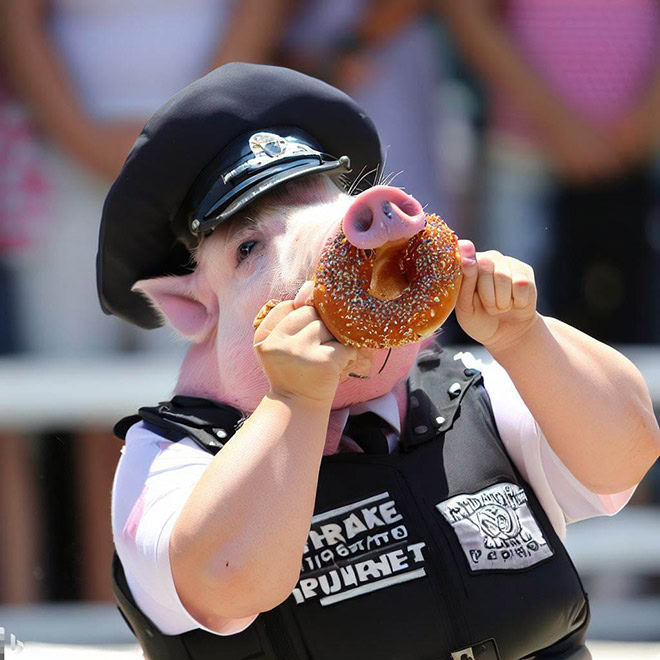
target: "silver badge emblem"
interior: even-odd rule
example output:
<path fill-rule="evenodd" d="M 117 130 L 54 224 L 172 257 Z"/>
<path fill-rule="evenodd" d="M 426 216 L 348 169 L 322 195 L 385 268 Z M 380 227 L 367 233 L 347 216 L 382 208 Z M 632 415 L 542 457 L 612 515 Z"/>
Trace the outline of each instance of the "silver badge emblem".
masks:
<path fill-rule="evenodd" d="M 275 134 L 264 132 L 260 132 L 251 136 L 249 140 L 249 145 L 252 152 L 255 156 L 266 155 L 272 158 L 279 156 L 286 151 L 287 145 L 286 140 L 280 136 Z"/>
<path fill-rule="evenodd" d="M 248 143 L 253 157 L 234 168 L 226 172 L 222 176 L 223 181 L 226 185 L 231 179 L 247 171 L 256 170 L 279 160 L 298 154 L 306 154 L 321 157 L 320 153 L 303 143 L 290 136 L 283 137 L 269 132 L 258 132 L 251 136 Z"/>

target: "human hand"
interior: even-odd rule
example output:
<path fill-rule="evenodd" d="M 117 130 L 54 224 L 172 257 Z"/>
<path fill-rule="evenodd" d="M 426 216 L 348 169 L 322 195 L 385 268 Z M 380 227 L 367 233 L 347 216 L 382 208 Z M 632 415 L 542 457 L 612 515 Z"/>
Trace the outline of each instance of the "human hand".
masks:
<path fill-rule="evenodd" d="M 508 349 L 515 346 L 540 317 L 536 310 L 537 295 L 533 269 L 528 265 L 514 258 L 505 256 L 494 250 L 477 253 L 474 244 L 468 240 L 460 240 L 459 245 L 462 261 L 463 276 L 455 310 L 457 320 L 466 334 L 492 351 Z"/>
<path fill-rule="evenodd" d="M 313 283 L 307 281 L 294 300 L 287 300 L 277 303 L 268 313 L 256 329 L 253 344 L 259 360 L 269 381 L 273 393 L 288 398 L 316 402 L 332 402 L 341 378 L 357 361 L 357 348 L 342 345 L 329 331 L 309 300 Z"/>
<path fill-rule="evenodd" d="M 89 126 L 80 141 L 80 145 L 78 149 L 78 157 L 98 175 L 107 180 L 113 181 L 121 170 L 128 154 L 140 133 L 144 124 L 133 120 L 121 120 L 123 121 L 101 122 Z"/>

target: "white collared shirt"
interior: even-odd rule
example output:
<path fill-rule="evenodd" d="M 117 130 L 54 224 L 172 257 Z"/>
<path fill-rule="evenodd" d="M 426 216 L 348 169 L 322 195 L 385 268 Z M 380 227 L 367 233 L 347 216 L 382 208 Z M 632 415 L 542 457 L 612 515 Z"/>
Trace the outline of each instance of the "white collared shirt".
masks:
<path fill-rule="evenodd" d="M 138 605 L 163 633 L 173 635 L 199 628 L 215 634 L 234 634 L 246 629 L 257 616 L 227 621 L 222 631 L 210 630 L 194 619 L 181 603 L 173 581 L 169 556 L 169 539 L 175 522 L 189 495 L 214 457 L 189 438 L 173 443 L 149 431 L 140 422 L 129 429 L 115 476 L 112 494 L 112 522 L 114 543 L 123 565 L 129 586 Z M 577 480 L 554 452 L 504 369 L 495 362 L 484 364 L 465 352 L 453 359 L 461 359 L 465 367 L 476 368 L 482 372 L 499 433 L 510 457 L 527 482 L 531 485 L 560 538 L 565 538 L 566 524 L 590 517 L 616 514 L 628 501 L 635 488 L 613 495 L 596 495 Z M 381 416 L 396 430 L 387 436 L 391 451 L 397 446 L 400 429 L 400 415 L 395 395 L 390 394 L 344 409 L 345 423 L 349 415 L 371 411 Z"/>

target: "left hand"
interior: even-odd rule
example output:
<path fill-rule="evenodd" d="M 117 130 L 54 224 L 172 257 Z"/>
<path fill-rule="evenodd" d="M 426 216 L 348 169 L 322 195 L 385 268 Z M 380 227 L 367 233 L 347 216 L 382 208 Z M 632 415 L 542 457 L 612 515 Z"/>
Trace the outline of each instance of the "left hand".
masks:
<path fill-rule="evenodd" d="M 463 277 L 455 309 L 457 320 L 466 334 L 492 351 L 508 349 L 515 346 L 540 317 L 536 311 L 537 293 L 532 267 L 514 258 L 505 256 L 494 250 L 477 253 L 474 244 L 468 240 L 460 240 L 459 244 L 462 260 Z"/>

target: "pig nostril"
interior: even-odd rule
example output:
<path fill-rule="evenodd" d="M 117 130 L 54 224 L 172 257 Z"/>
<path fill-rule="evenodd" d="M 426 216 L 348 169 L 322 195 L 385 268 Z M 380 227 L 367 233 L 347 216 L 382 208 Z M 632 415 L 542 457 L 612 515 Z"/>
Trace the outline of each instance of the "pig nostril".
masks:
<path fill-rule="evenodd" d="M 391 219 L 393 217 L 394 213 L 391 204 L 387 201 L 386 200 L 383 204 L 383 211 L 386 216 Z"/>
<path fill-rule="evenodd" d="M 368 207 L 364 207 L 357 215 L 354 220 L 354 225 L 355 229 L 359 232 L 365 232 L 369 230 L 372 224 L 373 220 L 373 215 L 371 211 Z"/>
<path fill-rule="evenodd" d="M 385 201 L 382 206 L 383 212 L 387 217 L 391 219 L 394 215 L 394 211 L 389 201 Z"/>

